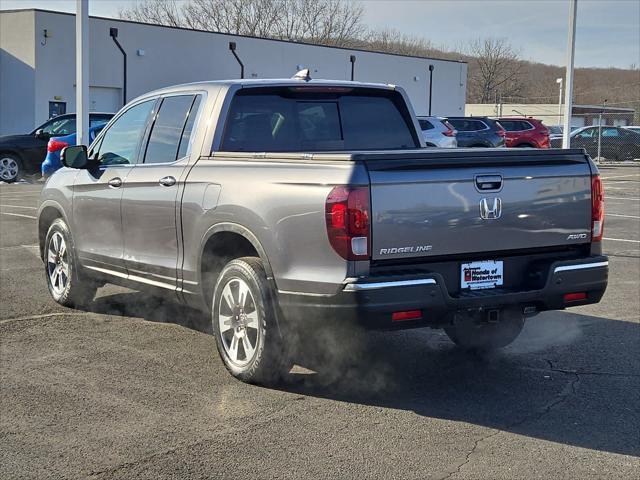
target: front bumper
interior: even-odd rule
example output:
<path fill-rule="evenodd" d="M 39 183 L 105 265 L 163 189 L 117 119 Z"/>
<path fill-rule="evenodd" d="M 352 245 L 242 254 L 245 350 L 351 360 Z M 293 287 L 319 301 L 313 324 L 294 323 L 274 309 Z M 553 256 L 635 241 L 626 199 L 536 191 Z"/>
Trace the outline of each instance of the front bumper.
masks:
<path fill-rule="evenodd" d="M 586 258 L 551 263 L 543 288 L 533 290 L 499 289 L 477 290 L 451 295 L 446 287 L 444 279 L 440 274 L 402 276 L 375 278 L 345 284 L 343 290 L 336 295 L 326 296 L 289 292 L 279 292 L 279 303 L 286 320 L 296 324 L 303 324 L 316 320 L 323 322 L 330 320 L 353 321 L 370 328 L 407 328 L 421 326 L 437 327 L 448 322 L 451 313 L 462 310 L 496 309 L 501 307 L 518 305 L 527 313 L 560 309 L 599 302 L 606 289 L 608 278 L 608 260 L 606 256 L 594 256 Z M 422 310 L 421 320 L 392 322 L 392 312 Z M 586 299 L 566 303 L 564 297 L 568 293 L 586 293 Z"/>

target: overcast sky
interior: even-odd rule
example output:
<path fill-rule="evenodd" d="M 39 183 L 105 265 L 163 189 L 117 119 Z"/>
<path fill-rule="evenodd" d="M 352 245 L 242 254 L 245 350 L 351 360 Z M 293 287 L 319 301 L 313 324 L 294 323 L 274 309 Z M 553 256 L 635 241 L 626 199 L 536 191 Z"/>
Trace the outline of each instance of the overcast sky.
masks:
<path fill-rule="evenodd" d="M 568 0 L 369 0 L 362 2 L 365 12 L 365 23 L 376 28 L 392 28 L 429 39 L 436 45 L 455 46 L 479 37 L 506 37 L 520 51 L 523 58 L 550 64 L 564 65 L 566 53 Z M 640 0 L 579 0 L 578 5 L 576 48 L 576 65 L 583 67 L 613 67 L 627 68 L 632 64 L 640 65 Z M 0 0 L 0 7 L 4 9 L 25 8 L 39 8 L 75 12 L 75 0 Z M 91 15 L 116 17 L 120 9 L 131 4 L 135 0 L 89 0 Z"/>

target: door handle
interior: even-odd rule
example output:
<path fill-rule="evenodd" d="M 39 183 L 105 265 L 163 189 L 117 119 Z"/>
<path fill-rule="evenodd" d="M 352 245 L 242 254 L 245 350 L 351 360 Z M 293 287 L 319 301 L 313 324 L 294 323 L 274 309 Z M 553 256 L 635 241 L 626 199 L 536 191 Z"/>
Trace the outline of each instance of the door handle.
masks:
<path fill-rule="evenodd" d="M 500 190 L 502 187 L 503 180 L 501 175 L 477 175 L 475 178 L 476 188 L 481 191 L 491 191 Z"/>
<path fill-rule="evenodd" d="M 122 186 L 122 179 L 118 177 L 117 177 L 110 179 L 108 182 L 109 186 L 116 188 L 118 188 Z"/>
<path fill-rule="evenodd" d="M 162 177 L 159 181 L 160 185 L 168 187 L 168 186 L 172 186 L 175 185 L 176 181 L 176 179 L 172 176 L 164 176 L 166 177 Z"/>

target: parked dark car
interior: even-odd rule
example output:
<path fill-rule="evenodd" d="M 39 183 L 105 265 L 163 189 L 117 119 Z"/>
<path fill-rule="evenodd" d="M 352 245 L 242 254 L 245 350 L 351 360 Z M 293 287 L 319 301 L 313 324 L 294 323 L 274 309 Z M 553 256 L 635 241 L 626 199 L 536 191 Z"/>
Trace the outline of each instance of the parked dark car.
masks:
<path fill-rule="evenodd" d="M 34 174 L 40 172 L 41 165 L 46 155 L 48 140 L 52 137 L 69 135 L 76 132 L 76 118 L 75 113 L 56 116 L 44 123 L 28 134 L 10 135 L 0 137 L 0 180 L 7 182 L 13 182 L 17 180 L 24 174 Z M 113 117 L 113 113 L 90 113 L 90 127 L 107 122 Z"/>
<path fill-rule="evenodd" d="M 626 128 L 610 126 L 589 126 L 577 129 L 572 132 L 570 138 L 570 146 L 573 148 L 584 148 L 589 155 L 595 159 L 598 155 L 598 138 L 601 134 L 600 147 L 600 157 L 609 160 L 631 160 L 640 158 L 640 134 Z M 551 139 L 551 146 L 554 148 L 562 148 L 562 139 Z"/>
<path fill-rule="evenodd" d="M 506 131 L 496 121 L 485 117 L 448 117 L 447 120 L 457 131 L 456 135 L 458 147 L 505 147 L 505 139 Z"/>
<path fill-rule="evenodd" d="M 530 117 L 503 117 L 496 119 L 499 123 L 506 131 L 506 147 L 511 148 L 550 148 L 550 131 L 541 121 Z"/>

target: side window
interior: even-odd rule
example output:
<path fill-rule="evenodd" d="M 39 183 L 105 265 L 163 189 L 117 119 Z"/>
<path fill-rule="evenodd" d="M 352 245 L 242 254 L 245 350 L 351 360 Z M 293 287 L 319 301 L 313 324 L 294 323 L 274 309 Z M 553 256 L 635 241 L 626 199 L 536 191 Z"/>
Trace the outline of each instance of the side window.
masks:
<path fill-rule="evenodd" d="M 48 124 L 43 128 L 44 133 L 46 133 L 52 136 L 63 136 L 75 133 L 76 129 L 76 123 L 75 116 L 57 120 L 54 120 Z"/>
<path fill-rule="evenodd" d="M 505 130 L 510 131 L 514 131 L 518 130 L 517 124 L 518 123 L 513 121 L 507 120 L 501 120 L 498 122 Z"/>
<path fill-rule="evenodd" d="M 418 121 L 421 129 L 422 130 L 424 131 L 433 129 L 435 127 L 427 120 L 423 119 L 419 119 Z"/>
<path fill-rule="evenodd" d="M 198 112 L 202 96 L 201 95 L 197 95 L 192 105 L 190 110 L 188 119 L 183 131 L 180 143 L 178 154 L 178 159 L 183 158 L 187 153 L 193 129 Z"/>
<path fill-rule="evenodd" d="M 132 107 L 120 116 L 109 128 L 105 133 L 102 139 L 98 154 L 98 161 L 104 165 L 109 165 L 132 164 L 136 163 L 136 155 L 138 146 L 144 132 L 147 119 L 157 100 L 153 99 L 136 105 Z"/>
<path fill-rule="evenodd" d="M 602 137 L 615 137 L 619 136 L 618 129 L 616 128 L 602 128 Z"/>
<path fill-rule="evenodd" d="M 595 129 L 591 128 L 587 129 L 586 129 L 576 134 L 575 138 L 591 138 L 593 135 Z"/>
<path fill-rule="evenodd" d="M 148 164 L 153 163 L 169 163 L 174 162 L 177 158 L 181 141 L 190 110 L 194 100 L 194 95 L 181 95 L 164 98 L 161 105 L 153 125 L 149 138 L 144 158 L 144 163 Z"/>

